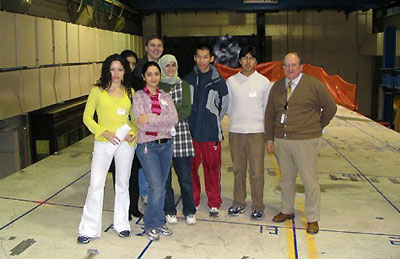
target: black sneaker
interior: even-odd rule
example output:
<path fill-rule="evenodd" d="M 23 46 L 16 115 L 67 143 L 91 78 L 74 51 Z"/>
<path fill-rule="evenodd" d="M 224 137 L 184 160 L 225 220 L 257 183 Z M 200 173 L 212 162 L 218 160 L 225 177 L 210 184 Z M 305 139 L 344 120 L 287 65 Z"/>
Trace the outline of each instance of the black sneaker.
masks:
<path fill-rule="evenodd" d="M 250 217 L 251 219 L 255 219 L 259 220 L 263 218 L 264 218 L 265 215 L 263 211 L 261 210 L 253 210 L 253 211 Z"/>
<path fill-rule="evenodd" d="M 119 231 L 118 236 L 122 238 L 126 238 L 130 236 L 131 232 L 128 230 L 124 230 L 120 232 Z"/>
<path fill-rule="evenodd" d="M 233 216 L 238 216 L 238 215 L 243 213 L 245 212 L 245 208 L 239 206 L 233 205 L 235 206 L 230 207 L 228 211 L 228 215 Z"/>
<path fill-rule="evenodd" d="M 219 209 L 215 207 L 211 207 L 210 209 L 209 216 L 212 217 L 219 217 Z"/>
<path fill-rule="evenodd" d="M 77 243 L 82 244 L 88 244 L 90 242 L 91 238 L 87 236 L 81 235 L 79 235 L 77 239 Z"/>

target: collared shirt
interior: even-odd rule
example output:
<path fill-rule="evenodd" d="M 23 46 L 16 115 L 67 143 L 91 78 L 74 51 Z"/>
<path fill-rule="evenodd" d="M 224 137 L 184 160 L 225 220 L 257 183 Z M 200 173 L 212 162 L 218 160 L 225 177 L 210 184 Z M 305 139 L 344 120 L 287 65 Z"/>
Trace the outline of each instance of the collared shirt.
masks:
<path fill-rule="evenodd" d="M 292 94 L 293 92 L 297 86 L 303 74 L 304 73 L 300 73 L 296 78 L 292 80 L 291 89 L 292 87 Z M 287 87 L 290 80 L 287 78 L 285 78 L 285 86 Z"/>
<path fill-rule="evenodd" d="M 239 72 L 227 79 L 227 83 L 229 95 L 229 101 L 228 114 L 230 117 L 230 126 L 229 131 L 235 133 L 264 133 L 264 122 L 265 110 L 267 105 L 268 97 L 271 87 L 270 81 L 256 71 L 248 77 Z"/>

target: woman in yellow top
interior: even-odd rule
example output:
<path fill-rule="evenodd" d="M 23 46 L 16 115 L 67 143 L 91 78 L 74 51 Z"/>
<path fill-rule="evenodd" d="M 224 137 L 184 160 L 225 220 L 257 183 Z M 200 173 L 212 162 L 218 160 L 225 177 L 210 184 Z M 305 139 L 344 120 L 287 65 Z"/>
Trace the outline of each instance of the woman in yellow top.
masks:
<path fill-rule="evenodd" d="M 113 157 L 115 158 L 116 170 L 115 194 L 114 217 L 114 229 L 120 237 L 130 237 L 130 226 L 128 218 L 129 200 L 129 194 L 128 189 L 132 163 L 136 146 L 136 141 L 137 127 L 135 121 L 128 118 L 133 118 L 131 111 L 131 100 L 134 92 L 128 85 L 130 73 L 129 66 L 124 58 L 117 54 L 108 57 L 103 63 L 100 78 L 90 92 L 86 105 L 83 117 L 83 121 L 88 128 L 94 135 L 94 148 L 91 168 L 90 183 L 81 221 L 79 227 L 78 243 L 87 244 L 91 239 L 100 237 L 104 190 L 105 181 L 108 170 Z M 127 123 L 131 129 L 124 139 L 119 139 L 115 132 Z M 94 113 L 97 112 L 98 122 L 94 121 Z"/>

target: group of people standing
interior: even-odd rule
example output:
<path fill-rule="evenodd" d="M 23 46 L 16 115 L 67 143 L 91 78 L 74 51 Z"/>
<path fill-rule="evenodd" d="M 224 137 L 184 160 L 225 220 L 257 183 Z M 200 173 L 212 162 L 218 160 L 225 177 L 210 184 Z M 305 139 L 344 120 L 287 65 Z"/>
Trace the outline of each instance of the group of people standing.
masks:
<path fill-rule="evenodd" d="M 132 216 L 141 217 L 138 207 L 139 190 L 138 183 L 138 168 L 142 168 L 149 187 L 149 192 L 144 215 L 144 234 L 151 240 L 159 240 L 161 235 L 168 236 L 173 234 L 166 224 L 177 224 L 177 211 L 172 187 L 171 162 L 180 185 L 184 216 L 188 225 L 196 224 L 196 212 L 200 203 L 201 186 L 198 172 L 199 166 L 203 165 L 205 189 L 208 198 L 209 216 L 218 218 L 221 205 L 221 143 L 223 139 L 221 121 L 225 114 L 230 116 L 229 145 L 233 164 L 234 180 L 233 203 L 227 214 L 234 217 L 246 211 L 246 172 L 249 167 L 252 204 L 251 220 L 265 218 L 263 197 L 264 183 L 264 165 L 265 147 L 270 154 L 275 152 L 281 171 L 282 211 L 272 219 L 275 223 L 294 218 L 295 175 L 300 172 L 306 191 L 306 210 L 309 226 L 307 232 L 313 234 L 318 232 L 320 194 L 317 173 L 318 144 L 324 128 L 336 113 L 336 106 L 324 85 L 319 81 L 301 73 L 302 63 L 298 53 L 288 53 L 283 60 L 285 78 L 279 81 L 271 88 L 271 82 L 255 70 L 259 57 L 255 47 L 247 46 L 241 49 L 238 62 L 242 70 L 225 81 L 213 65 L 214 58 L 211 47 L 206 44 L 199 45 L 194 52 L 195 69 L 182 79 L 178 75 L 178 62 L 173 55 L 163 55 L 163 41 L 154 35 L 146 41 L 145 47 L 147 54 L 140 62 L 132 51 L 112 55 L 104 61 L 100 78 L 89 94 L 83 117 L 84 123 L 95 136 L 89 188 L 79 229 L 78 243 L 88 244 L 91 239 L 100 237 L 105 178 L 111 163 L 115 163 L 115 199 L 113 228 L 120 237 L 129 237 L 131 233 L 129 221 Z M 97 113 L 97 122 L 93 117 Z M 122 136 L 123 128 L 127 129 Z"/>

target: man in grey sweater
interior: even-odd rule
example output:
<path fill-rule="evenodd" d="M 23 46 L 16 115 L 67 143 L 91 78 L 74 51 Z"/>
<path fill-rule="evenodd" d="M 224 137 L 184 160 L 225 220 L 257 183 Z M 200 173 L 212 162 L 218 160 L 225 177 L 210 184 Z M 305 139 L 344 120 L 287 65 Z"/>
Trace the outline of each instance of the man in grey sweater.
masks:
<path fill-rule="evenodd" d="M 273 218 L 273 222 L 283 222 L 294 217 L 295 186 L 297 171 L 299 171 L 304 185 L 305 193 L 305 209 L 307 222 L 307 233 L 316 234 L 319 230 L 318 222 L 320 218 L 320 189 L 317 171 L 318 147 L 322 134 L 322 129 L 327 126 L 336 113 L 337 107 L 333 99 L 324 84 L 315 78 L 302 73 L 302 62 L 298 53 L 289 53 L 283 58 L 284 78 L 274 84 L 270 92 L 266 110 L 265 127 L 268 153 L 275 153 L 281 172 L 280 181 L 282 204 L 282 211 Z"/>

